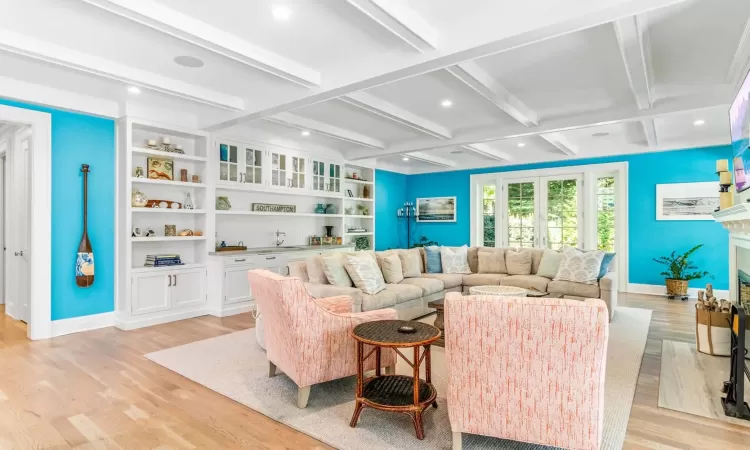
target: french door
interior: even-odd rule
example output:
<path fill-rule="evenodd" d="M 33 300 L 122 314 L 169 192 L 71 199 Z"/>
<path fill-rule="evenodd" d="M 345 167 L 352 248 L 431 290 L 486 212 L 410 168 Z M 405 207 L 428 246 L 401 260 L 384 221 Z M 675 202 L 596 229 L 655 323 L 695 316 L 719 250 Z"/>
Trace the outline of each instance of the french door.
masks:
<path fill-rule="evenodd" d="M 582 174 L 508 179 L 503 181 L 502 192 L 502 207 L 503 215 L 499 229 L 502 239 L 497 242 L 503 246 L 520 247 L 539 247 L 557 250 L 567 247 L 583 247 L 583 217 L 582 210 L 583 188 L 582 190 L 583 178 Z"/>

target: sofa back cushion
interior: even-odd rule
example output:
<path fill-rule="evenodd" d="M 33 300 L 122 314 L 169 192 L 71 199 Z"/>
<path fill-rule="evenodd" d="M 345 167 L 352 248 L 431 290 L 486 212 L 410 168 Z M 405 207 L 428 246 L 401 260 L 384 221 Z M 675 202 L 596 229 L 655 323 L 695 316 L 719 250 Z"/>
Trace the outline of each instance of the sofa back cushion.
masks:
<path fill-rule="evenodd" d="M 558 272 L 554 280 L 557 281 L 568 281 L 587 284 L 597 284 L 601 267 L 602 261 L 604 257 L 604 252 L 598 250 L 586 252 L 573 248 L 567 248 L 563 250 L 563 258 Z"/>
<path fill-rule="evenodd" d="M 400 259 L 404 278 L 413 278 L 420 277 L 422 272 L 421 269 L 421 254 L 418 248 L 407 250 L 402 250 L 397 253 Z"/>
<path fill-rule="evenodd" d="M 429 246 L 424 248 L 425 252 L 425 273 L 442 273 L 442 265 L 439 246 Z"/>
<path fill-rule="evenodd" d="M 325 275 L 329 283 L 333 285 L 347 287 L 352 287 L 353 285 L 352 281 L 347 272 L 344 266 L 345 256 L 344 254 L 331 254 L 333 255 L 322 256 Z"/>
<path fill-rule="evenodd" d="M 443 247 L 440 248 L 442 268 L 443 268 L 443 273 L 462 274 L 469 274 L 471 271 L 468 261 L 468 246 L 456 247 Z"/>
<path fill-rule="evenodd" d="M 385 289 L 385 281 L 374 255 L 367 253 L 351 254 L 345 254 L 345 269 L 355 286 L 366 294 L 374 295 Z"/>
<path fill-rule="evenodd" d="M 554 279 L 558 271 L 563 258 L 563 253 L 551 250 L 544 250 L 544 252 L 538 269 L 536 275 L 544 277 Z"/>
<path fill-rule="evenodd" d="M 395 253 L 382 257 L 380 267 L 386 283 L 391 284 L 397 284 L 404 279 L 401 260 L 398 254 Z"/>
<path fill-rule="evenodd" d="M 517 252 L 507 251 L 505 254 L 505 258 L 507 273 L 511 275 L 527 275 L 531 274 L 532 262 L 531 253 L 523 251 Z"/>
<path fill-rule="evenodd" d="M 316 255 L 307 259 L 306 263 L 307 271 L 309 282 L 317 284 L 330 284 L 327 278 L 325 271 L 323 257 L 320 255 Z"/>
<path fill-rule="evenodd" d="M 531 274 L 537 274 L 542 257 L 544 253 L 545 249 L 539 248 L 522 248 L 518 250 L 521 252 L 526 252 L 530 254 L 531 260 Z"/>
<path fill-rule="evenodd" d="M 507 271 L 505 260 L 505 249 L 500 249 L 478 248 L 478 273 L 499 274 L 505 274 Z"/>

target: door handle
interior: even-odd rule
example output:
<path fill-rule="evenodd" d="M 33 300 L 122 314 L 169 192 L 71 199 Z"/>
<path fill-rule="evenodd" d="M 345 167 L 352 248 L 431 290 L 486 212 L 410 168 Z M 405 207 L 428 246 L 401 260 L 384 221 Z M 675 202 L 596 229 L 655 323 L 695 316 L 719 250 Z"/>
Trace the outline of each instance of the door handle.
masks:
<path fill-rule="evenodd" d="M 264 259 L 269 260 L 273 260 L 277 258 L 274 256 L 269 256 L 271 257 L 267 257 Z"/>
<path fill-rule="evenodd" d="M 177 275 L 173 275 L 174 279 L 174 283 L 173 286 L 177 286 Z"/>
<path fill-rule="evenodd" d="M 169 284 L 168 287 L 171 287 L 172 285 L 172 275 L 168 275 Z"/>
<path fill-rule="evenodd" d="M 234 261 L 237 262 L 242 262 L 246 261 L 246 258 L 235 258 Z"/>
<path fill-rule="evenodd" d="M 20 252 L 15 252 L 15 256 L 22 256 L 24 255 L 23 251 L 18 251 Z"/>

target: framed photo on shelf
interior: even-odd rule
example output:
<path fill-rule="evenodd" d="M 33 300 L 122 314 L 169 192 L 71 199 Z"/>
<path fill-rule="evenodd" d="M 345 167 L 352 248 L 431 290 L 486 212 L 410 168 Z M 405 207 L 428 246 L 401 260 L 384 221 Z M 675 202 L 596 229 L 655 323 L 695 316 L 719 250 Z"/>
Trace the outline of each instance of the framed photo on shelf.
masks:
<path fill-rule="evenodd" d="M 712 213 L 719 208 L 719 194 L 717 182 L 697 182 L 689 183 L 656 184 L 656 220 L 714 220 Z"/>
<path fill-rule="evenodd" d="M 147 158 L 148 176 L 149 179 L 166 180 L 173 180 L 173 160 L 160 158 L 154 158 L 151 157 Z"/>
<path fill-rule="evenodd" d="M 456 196 L 451 197 L 416 198 L 416 222 L 422 222 L 442 223 L 445 222 L 456 222 Z"/>

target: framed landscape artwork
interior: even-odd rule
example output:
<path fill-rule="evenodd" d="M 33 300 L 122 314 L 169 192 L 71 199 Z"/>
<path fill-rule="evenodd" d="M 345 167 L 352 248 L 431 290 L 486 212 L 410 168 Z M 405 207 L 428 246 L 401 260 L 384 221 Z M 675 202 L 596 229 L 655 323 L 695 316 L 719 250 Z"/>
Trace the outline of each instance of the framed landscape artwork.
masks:
<path fill-rule="evenodd" d="M 416 222 L 456 222 L 456 197 L 436 197 L 432 198 L 416 198 Z"/>
<path fill-rule="evenodd" d="M 717 182 L 698 182 L 694 183 L 656 184 L 656 220 L 714 220 L 712 214 L 719 206 L 719 187 Z"/>

